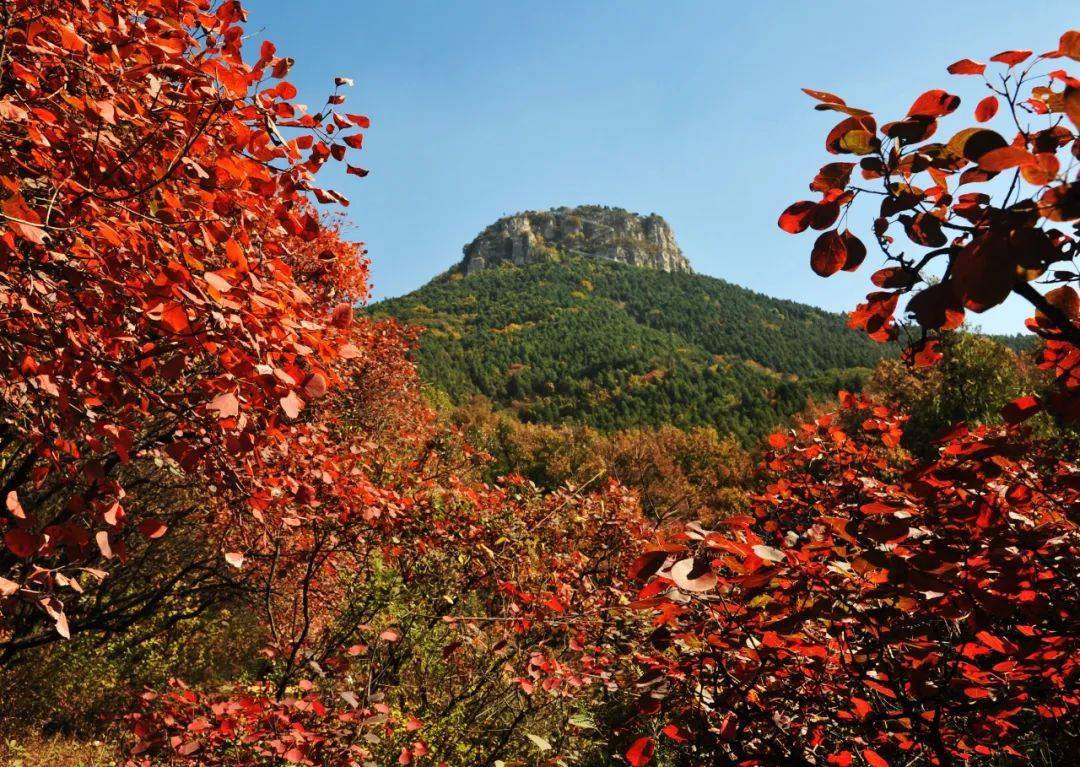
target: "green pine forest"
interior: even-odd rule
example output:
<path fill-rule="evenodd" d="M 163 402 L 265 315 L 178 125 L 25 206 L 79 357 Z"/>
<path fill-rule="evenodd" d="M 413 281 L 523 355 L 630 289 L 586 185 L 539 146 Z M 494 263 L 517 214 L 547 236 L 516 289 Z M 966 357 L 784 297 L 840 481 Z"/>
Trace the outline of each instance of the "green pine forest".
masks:
<path fill-rule="evenodd" d="M 525 422 L 582 423 L 604 431 L 669 424 L 680 427 L 711 426 L 748 444 L 812 400 L 831 398 L 839 388 L 858 389 L 876 362 L 897 352 L 847 328 L 845 317 L 795 302 L 772 298 L 709 276 L 660 272 L 617 263 L 560 255 L 523 266 L 502 265 L 468 276 L 454 269 L 408 295 L 374 304 L 367 311 L 424 328 L 416 354 L 422 377 L 437 393 L 456 405 L 480 395 Z"/>

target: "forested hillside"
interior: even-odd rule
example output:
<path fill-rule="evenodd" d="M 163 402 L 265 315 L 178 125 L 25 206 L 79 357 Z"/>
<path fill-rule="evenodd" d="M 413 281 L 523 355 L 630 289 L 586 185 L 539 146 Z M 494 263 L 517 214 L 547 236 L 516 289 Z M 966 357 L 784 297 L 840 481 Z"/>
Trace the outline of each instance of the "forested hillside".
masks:
<path fill-rule="evenodd" d="M 425 327 L 417 356 L 422 376 L 458 404 L 477 393 L 515 411 L 522 420 L 552 422 L 579 421 L 605 430 L 669 423 L 684 427 L 710 425 L 746 440 L 759 435 L 806 404 L 808 398 L 833 396 L 838 388 L 858 388 L 866 370 L 891 350 L 846 327 L 844 317 L 794 302 L 771 298 L 708 276 L 665 272 L 569 256 L 517 267 L 507 265 L 472 275 L 446 274 L 407 296 L 375 304 L 369 311 Z"/>

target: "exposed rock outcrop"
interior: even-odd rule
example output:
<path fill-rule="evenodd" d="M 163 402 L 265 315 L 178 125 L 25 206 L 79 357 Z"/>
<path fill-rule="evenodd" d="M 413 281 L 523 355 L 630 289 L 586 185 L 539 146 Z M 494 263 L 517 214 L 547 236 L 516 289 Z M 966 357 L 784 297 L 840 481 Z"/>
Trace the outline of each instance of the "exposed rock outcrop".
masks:
<path fill-rule="evenodd" d="M 678 246 L 671 228 L 661 216 L 654 214 L 643 216 L 620 209 L 600 206 L 582 206 L 573 208 L 562 207 L 540 212 L 529 211 L 502 218 L 489 226 L 463 249 L 464 257 L 461 267 L 469 275 L 505 260 L 519 265 L 540 260 L 560 252 L 610 260 L 670 272 L 692 272 L 690 264 Z"/>

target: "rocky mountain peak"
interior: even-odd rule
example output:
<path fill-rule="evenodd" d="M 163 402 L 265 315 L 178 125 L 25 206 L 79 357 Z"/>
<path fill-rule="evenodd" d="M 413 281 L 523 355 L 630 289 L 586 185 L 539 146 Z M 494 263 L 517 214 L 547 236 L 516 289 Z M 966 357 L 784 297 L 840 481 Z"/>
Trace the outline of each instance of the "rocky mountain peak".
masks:
<path fill-rule="evenodd" d="M 519 265 L 538 261 L 560 252 L 613 261 L 669 272 L 692 272 L 691 266 L 677 244 L 670 226 L 661 216 L 654 214 L 645 216 L 606 206 L 581 206 L 573 208 L 562 207 L 544 211 L 528 211 L 501 218 L 489 226 L 470 243 L 463 248 L 464 256 L 461 267 L 469 275 L 500 262 L 510 262 Z"/>

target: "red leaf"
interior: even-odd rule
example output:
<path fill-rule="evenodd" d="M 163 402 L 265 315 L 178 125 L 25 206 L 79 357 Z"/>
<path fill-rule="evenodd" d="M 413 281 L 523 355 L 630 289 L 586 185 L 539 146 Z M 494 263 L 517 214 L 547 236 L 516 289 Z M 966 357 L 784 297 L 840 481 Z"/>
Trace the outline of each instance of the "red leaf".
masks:
<path fill-rule="evenodd" d="M 360 177 L 365 177 L 369 174 L 369 170 L 356 166 L 346 164 L 346 173 L 354 175 Z"/>
<path fill-rule="evenodd" d="M 26 519 L 26 514 L 18 498 L 17 491 L 11 489 L 6 498 L 6 509 L 15 517 L 21 519 Z"/>
<path fill-rule="evenodd" d="M 103 557 L 110 560 L 114 555 L 112 550 L 108 531 L 102 530 L 95 534 L 95 540 Z"/>
<path fill-rule="evenodd" d="M 986 64 L 974 61 L 968 58 L 965 58 L 951 64 L 947 69 L 950 74 L 959 75 L 982 75 L 986 68 Z"/>
<path fill-rule="evenodd" d="M 998 110 L 999 104 L 997 97 L 993 95 L 990 95 L 980 101 L 976 107 L 975 112 L 975 119 L 979 122 L 985 122 L 993 118 L 996 114 Z"/>
<path fill-rule="evenodd" d="M 687 737 L 683 735 L 678 726 L 673 724 L 668 724 L 660 731 L 669 738 L 677 742 L 687 742 Z"/>
<path fill-rule="evenodd" d="M 1014 424 L 1020 423 L 1037 414 L 1042 408 L 1042 404 L 1039 398 L 1034 396 L 1024 396 L 1019 398 L 1015 399 L 1004 406 L 1001 412 L 1003 418 L 1007 423 Z"/>
<path fill-rule="evenodd" d="M 60 635 L 66 639 L 70 639 L 71 636 L 68 621 L 66 615 L 61 611 L 55 615 L 55 629 Z"/>
<path fill-rule="evenodd" d="M 209 286 L 220 293 L 224 293 L 229 291 L 232 289 L 232 285 L 218 273 L 214 272 L 204 272 L 204 278 Z"/>
<path fill-rule="evenodd" d="M 15 527 L 8 530 L 5 534 L 4 538 L 7 548 L 16 556 L 22 558 L 27 558 L 33 555 L 37 550 L 40 545 L 40 538 L 19 527 Z"/>
<path fill-rule="evenodd" d="M 810 184 L 811 190 L 824 193 L 834 189 L 844 189 L 849 182 L 854 163 L 846 162 L 832 162 L 822 167 Z"/>
<path fill-rule="evenodd" d="M 810 227 L 816 230 L 824 230 L 830 228 L 835 223 L 839 216 L 840 212 L 840 204 L 838 200 L 829 200 L 817 204 L 810 218 Z"/>
<path fill-rule="evenodd" d="M 235 394 L 231 392 L 225 392 L 215 397 L 207 406 L 210 411 L 215 412 L 219 418 L 228 418 L 237 416 L 239 411 L 239 401 Z"/>
<path fill-rule="evenodd" d="M 41 217 L 25 201 L 21 195 L 17 192 L 0 203 L 0 208 L 8 218 L 7 225 L 24 238 L 39 245 L 44 244 L 46 235 L 44 230 L 41 226 Z"/>
<path fill-rule="evenodd" d="M 304 384 L 303 390 L 304 394 L 309 400 L 321 398 L 328 392 L 328 384 L 326 378 L 320 373 L 316 372 L 311 375 Z"/>
<path fill-rule="evenodd" d="M 842 270 L 847 271 L 856 271 L 864 260 L 867 253 L 866 247 L 860 239 L 848 230 L 846 230 L 840 234 L 846 252 L 845 259 Z"/>
<path fill-rule="evenodd" d="M 908 113 L 908 117 L 919 116 L 937 118 L 951 113 L 960 105 L 960 98 L 943 90 L 935 89 L 923 93 L 913 104 Z"/>
<path fill-rule="evenodd" d="M 841 270 L 847 262 L 847 251 L 843 239 L 837 231 L 831 230 L 820 235 L 814 245 L 811 255 L 811 266 L 814 272 L 820 276 L 827 277 Z"/>
<path fill-rule="evenodd" d="M 331 316 L 331 324 L 339 328 L 347 328 L 351 325 L 354 311 L 352 305 L 346 302 L 342 302 L 335 306 Z"/>
<path fill-rule="evenodd" d="M 899 288 L 907 288 L 911 287 L 918 282 L 918 275 L 912 270 L 902 267 L 889 267 L 877 271 L 870 277 L 873 284 L 879 287 L 892 289 Z"/>
<path fill-rule="evenodd" d="M 295 419 L 299 414 L 303 408 L 305 403 L 297 395 L 295 391 L 289 391 L 288 394 L 280 399 L 280 404 L 282 409 L 288 418 Z"/>
<path fill-rule="evenodd" d="M 991 57 L 990 61 L 1007 64 L 1010 68 L 1015 65 L 1022 62 L 1031 56 L 1032 50 L 1011 50 L 999 53 Z"/>
<path fill-rule="evenodd" d="M 860 720 L 865 720 L 872 710 L 872 708 L 868 701 L 854 696 L 851 700 L 855 711 Z"/>
<path fill-rule="evenodd" d="M 1080 129 L 1080 88 L 1070 86 L 1065 89 L 1063 102 L 1064 110 L 1067 115 L 1077 128 Z"/>
<path fill-rule="evenodd" d="M 1060 38 L 1058 52 L 1062 55 L 1073 59 L 1080 62 L 1080 31 L 1071 30 L 1064 33 Z"/>
<path fill-rule="evenodd" d="M 669 555 L 667 551 L 649 551 L 638 556 L 631 565 L 628 572 L 628 576 L 634 580 L 643 580 L 648 578 L 655 574 L 663 565 Z"/>
<path fill-rule="evenodd" d="M 913 315 L 921 327 L 928 329 L 954 329 L 962 324 L 964 318 L 963 305 L 951 281 L 944 281 L 927 287 L 910 299 L 906 310 Z"/>
<path fill-rule="evenodd" d="M 688 558 L 679 561 L 672 565 L 670 572 L 671 580 L 680 588 L 686 591 L 698 593 L 714 589 L 718 581 L 707 563 L 701 563 L 692 558 Z"/>
<path fill-rule="evenodd" d="M 999 638 L 984 630 L 977 632 L 976 637 L 984 646 L 1001 653 L 1007 653 L 1008 649 L 1004 642 Z"/>
<path fill-rule="evenodd" d="M 172 302 L 165 306 L 162 312 L 161 320 L 165 327 L 174 333 L 179 334 L 187 330 L 189 326 L 188 319 L 186 311 L 182 305 L 176 302 Z"/>
<path fill-rule="evenodd" d="M 351 135 L 342 137 L 342 141 L 347 145 L 355 149 L 359 149 L 362 148 L 363 140 L 363 134 L 353 134 Z"/>
<path fill-rule="evenodd" d="M 145 536 L 152 539 L 156 539 L 162 537 L 168 529 L 166 525 L 157 519 L 152 518 L 142 521 L 138 526 L 139 531 Z"/>
<path fill-rule="evenodd" d="M 647 737 L 637 739 L 626 753 L 626 757 L 631 767 L 644 767 L 651 761 L 655 751 L 655 746 L 653 740 Z"/>
<path fill-rule="evenodd" d="M 778 221 L 779 228 L 793 234 L 802 232 L 808 228 L 811 216 L 818 205 L 811 201 L 799 201 L 789 206 L 781 215 Z"/>
<path fill-rule="evenodd" d="M 872 767 L 889 767 L 889 763 L 872 749 L 866 747 L 862 753 L 867 762 Z"/>
<path fill-rule="evenodd" d="M 241 271 L 247 271 L 248 265 L 241 245 L 233 239 L 229 239 L 225 244 L 225 250 L 226 256 L 232 266 Z"/>
<path fill-rule="evenodd" d="M 866 115 L 850 116 L 837 124 L 826 137 L 826 150 L 832 154 L 849 153 L 860 155 L 870 154 L 879 144 L 874 134 L 877 129 L 876 122 L 872 116 Z"/>
<path fill-rule="evenodd" d="M 784 561 L 785 557 L 784 553 L 780 550 L 770 546 L 760 544 L 752 546 L 752 550 L 755 556 L 765 561 L 774 563 Z"/>
<path fill-rule="evenodd" d="M 1024 165 L 1034 164 L 1035 158 L 1024 148 L 1010 145 L 989 151 L 982 155 L 978 161 L 979 167 L 986 171 L 999 172 L 1011 168 Z"/>
<path fill-rule="evenodd" d="M 790 443 L 790 439 L 787 435 L 780 433 L 773 433 L 768 436 L 767 440 L 770 446 L 776 449 L 783 449 Z"/>
<path fill-rule="evenodd" d="M 290 70 L 294 62 L 294 61 L 290 56 L 279 60 L 275 63 L 272 69 L 272 76 L 276 79 L 280 79 L 286 76 Z"/>
<path fill-rule="evenodd" d="M 801 88 L 802 91 L 813 98 L 827 104 L 845 105 L 847 103 L 840 97 L 828 92 L 805 88 Z"/>

